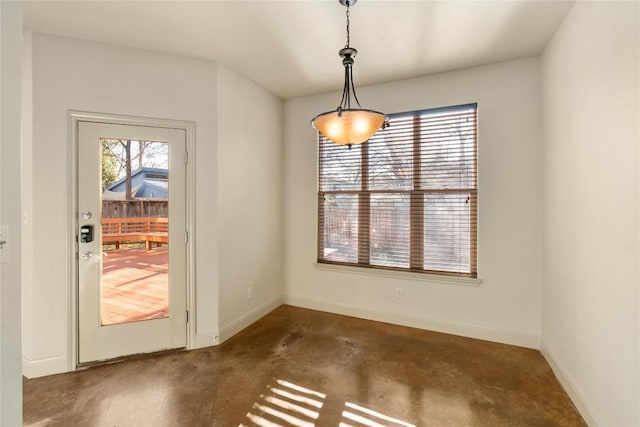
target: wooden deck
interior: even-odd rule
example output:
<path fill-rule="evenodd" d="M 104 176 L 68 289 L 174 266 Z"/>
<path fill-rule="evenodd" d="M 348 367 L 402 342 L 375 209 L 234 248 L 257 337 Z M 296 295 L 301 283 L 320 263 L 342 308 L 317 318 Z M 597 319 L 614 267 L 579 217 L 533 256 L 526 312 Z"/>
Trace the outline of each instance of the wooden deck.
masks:
<path fill-rule="evenodd" d="M 168 251 L 166 247 L 159 247 L 151 250 L 135 249 L 105 250 L 103 258 L 103 275 L 102 279 L 103 291 L 102 311 L 101 316 L 103 325 L 108 325 L 166 317 L 168 313 L 168 285 L 169 281 L 168 270 Z"/>

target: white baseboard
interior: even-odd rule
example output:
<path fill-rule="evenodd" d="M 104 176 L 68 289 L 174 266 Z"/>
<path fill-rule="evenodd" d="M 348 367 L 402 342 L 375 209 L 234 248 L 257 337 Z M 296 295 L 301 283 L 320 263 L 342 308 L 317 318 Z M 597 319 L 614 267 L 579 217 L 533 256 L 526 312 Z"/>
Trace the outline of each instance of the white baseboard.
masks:
<path fill-rule="evenodd" d="M 589 401 L 580 390 L 571 376 L 553 354 L 546 346 L 543 339 L 541 342 L 541 352 L 544 357 L 551 367 L 555 375 L 588 425 L 593 427 L 606 425 L 600 417 L 596 416 L 595 412 Z"/>
<path fill-rule="evenodd" d="M 283 304 L 283 298 L 279 297 L 263 304 L 221 328 L 218 335 L 210 332 L 206 333 L 196 334 L 195 341 L 191 349 L 207 347 L 219 344 L 228 339 Z M 37 360 L 22 359 L 22 365 L 23 375 L 28 378 L 32 378 L 68 372 L 68 362 L 66 356 L 59 356 L 59 357 Z"/>
<path fill-rule="evenodd" d="M 66 356 L 60 356 L 56 357 L 43 359 L 31 360 L 23 357 L 22 362 L 22 372 L 25 377 L 29 378 L 33 378 L 56 374 L 67 372 L 69 371 L 68 366 L 68 361 Z"/>
<path fill-rule="evenodd" d="M 220 328 L 219 338 L 219 342 L 222 343 L 250 325 L 266 315 L 273 310 L 283 304 L 283 297 L 279 297 L 263 304 L 253 310 L 225 325 Z"/>
<path fill-rule="evenodd" d="M 195 340 L 193 344 L 189 349 L 190 350 L 208 347 L 213 346 L 219 344 L 218 339 L 218 333 L 196 333 Z"/>
<path fill-rule="evenodd" d="M 378 311 L 360 307 L 304 298 L 291 295 L 286 295 L 284 304 L 305 308 L 389 323 L 472 338 L 537 349 L 539 348 L 539 334 L 529 334 L 471 325 L 437 320 L 388 312 Z"/>

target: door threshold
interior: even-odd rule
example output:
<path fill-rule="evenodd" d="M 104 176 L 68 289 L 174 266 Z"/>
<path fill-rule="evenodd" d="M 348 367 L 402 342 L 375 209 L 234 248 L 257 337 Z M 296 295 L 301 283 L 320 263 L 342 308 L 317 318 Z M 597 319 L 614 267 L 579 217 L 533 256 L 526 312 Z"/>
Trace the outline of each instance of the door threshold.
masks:
<path fill-rule="evenodd" d="M 181 352 L 186 351 L 186 347 L 181 347 L 181 348 L 162 350 L 153 352 L 143 353 L 139 353 L 131 355 L 122 356 L 110 359 L 89 362 L 79 363 L 76 369 L 76 371 L 84 370 L 90 368 L 98 366 L 108 365 L 121 362 L 139 359 L 154 356 L 160 356 L 164 355 L 177 353 Z"/>

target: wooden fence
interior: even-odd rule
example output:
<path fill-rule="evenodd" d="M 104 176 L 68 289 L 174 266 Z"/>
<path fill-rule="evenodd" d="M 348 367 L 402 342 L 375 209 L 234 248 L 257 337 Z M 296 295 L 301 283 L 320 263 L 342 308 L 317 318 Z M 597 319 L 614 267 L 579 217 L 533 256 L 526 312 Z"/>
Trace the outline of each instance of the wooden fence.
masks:
<path fill-rule="evenodd" d="M 409 236 L 408 215 L 400 211 L 382 212 L 381 213 L 374 211 L 370 217 L 370 229 L 372 232 L 370 236 L 370 243 L 371 247 L 376 248 L 394 247 L 398 245 L 398 241 L 409 241 Z M 347 245 L 357 245 L 358 221 L 357 212 L 350 208 L 325 207 L 324 228 L 324 240 L 325 247 L 334 248 L 338 248 Z"/>
<path fill-rule="evenodd" d="M 469 219 L 458 221 L 449 219 L 446 212 L 447 207 L 442 207 L 441 212 L 435 213 L 425 225 L 425 244 L 424 248 L 425 260 L 425 268 L 437 270 L 459 271 L 470 263 L 472 244 L 470 233 L 471 224 Z M 408 266 L 410 236 L 409 213 L 395 210 L 383 212 L 373 211 L 369 217 L 371 258 L 377 258 L 378 265 Z M 356 211 L 350 207 L 324 207 L 324 241 L 325 259 L 332 260 L 355 262 L 358 256 L 358 220 Z M 379 263 L 382 258 L 384 263 Z"/>
<path fill-rule="evenodd" d="M 103 200 L 102 205 L 102 218 L 106 218 L 159 217 L 168 217 L 168 200 L 132 200 L 128 201 L 124 200 Z"/>

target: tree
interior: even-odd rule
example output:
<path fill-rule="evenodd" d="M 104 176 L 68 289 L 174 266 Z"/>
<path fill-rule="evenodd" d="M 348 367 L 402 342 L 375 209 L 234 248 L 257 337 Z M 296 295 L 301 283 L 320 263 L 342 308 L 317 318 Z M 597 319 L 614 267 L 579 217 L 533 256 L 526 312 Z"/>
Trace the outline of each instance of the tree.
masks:
<path fill-rule="evenodd" d="M 142 141 L 119 139 L 104 139 L 102 142 L 102 180 L 103 190 L 116 180 L 120 178 L 125 178 L 125 199 L 129 200 L 133 199 L 132 188 L 132 172 L 146 166 L 151 167 L 155 167 L 166 168 L 168 164 L 168 144 L 164 142 Z"/>
<path fill-rule="evenodd" d="M 111 150 L 104 146 L 109 142 L 103 142 L 103 146 L 101 152 L 101 174 L 102 190 L 103 192 L 114 182 L 118 179 L 118 162 Z"/>
<path fill-rule="evenodd" d="M 102 160 L 102 173 L 103 191 L 121 175 L 124 170 L 125 177 L 125 200 L 132 200 L 131 175 L 131 150 L 132 140 L 112 140 L 108 139 L 103 141 Z M 105 179 L 105 177 L 110 178 L 112 175 L 116 175 L 114 180 Z"/>
<path fill-rule="evenodd" d="M 121 140 L 120 142 L 124 148 L 125 156 L 125 200 L 132 200 L 132 184 L 131 179 L 132 175 L 131 164 L 131 140 L 127 140 L 123 141 Z"/>

